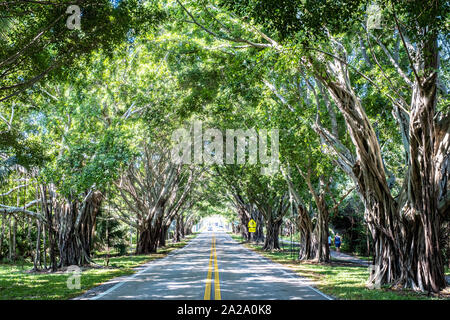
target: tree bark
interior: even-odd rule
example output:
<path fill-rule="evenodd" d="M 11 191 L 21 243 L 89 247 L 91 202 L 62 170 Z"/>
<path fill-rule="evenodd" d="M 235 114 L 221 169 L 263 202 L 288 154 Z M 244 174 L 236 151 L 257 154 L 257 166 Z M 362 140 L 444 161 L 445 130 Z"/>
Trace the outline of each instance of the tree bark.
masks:
<path fill-rule="evenodd" d="M 155 253 L 157 252 L 158 242 L 160 238 L 159 232 L 155 232 L 151 227 L 147 226 L 146 228 L 141 228 L 139 231 L 139 235 L 138 242 L 136 248 L 136 254 L 144 254 Z"/>
<path fill-rule="evenodd" d="M 299 258 L 301 260 L 309 260 L 315 257 L 314 251 L 313 249 L 315 245 L 313 235 L 313 227 L 311 219 L 307 210 L 302 204 L 299 204 L 297 208 L 298 210 L 298 229 L 300 233 L 300 237 Z"/>
<path fill-rule="evenodd" d="M 325 198 L 326 190 L 328 190 L 328 185 L 323 176 L 319 176 L 319 191 L 317 192 L 314 188 L 311 180 L 312 172 L 311 168 L 309 166 L 306 174 L 297 166 L 298 171 L 305 181 L 317 207 L 316 222 L 313 230 L 313 224 L 306 209 L 303 205 L 299 204 L 299 221 L 301 225 L 301 233 L 306 240 L 311 242 L 308 244 L 304 244 L 304 248 L 300 248 L 299 256 L 301 260 L 313 259 L 319 262 L 324 262 L 326 263 L 330 261 L 330 252 L 328 242 L 328 236 L 329 210 Z"/>
<path fill-rule="evenodd" d="M 440 147 L 435 124 L 435 114 L 437 99 L 437 76 L 438 60 L 437 37 L 431 37 L 428 41 L 420 44 L 418 49 L 423 57 L 423 67 L 424 75 L 416 81 L 413 90 L 409 131 L 410 141 L 410 164 L 408 184 L 408 198 L 412 219 L 411 223 L 415 232 L 411 232 L 409 247 L 413 253 L 406 255 L 406 266 L 411 266 L 412 271 L 415 276 L 411 277 L 412 282 L 421 290 L 437 292 L 446 287 L 443 262 L 440 244 L 440 232 L 441 216 L 438 210 L 439 184 L 442 177 L 438 175 L 441 168 L 434 166 L 439 163 Z M 403 281 L 407 282 L 409 277 L 405 276 Z"/>
<path fill-rule="evenodd" d="M 11 261 L 12 261 L 12 227 L 12 217 L 10 217 L 8 227 L 8 260 Z"/>
<path fill-rule="evenodd" d="M 2 227 L 1 227 L 0 244 L 0 258 L 4 257 L 3 256 L 3 245 L 5 229 L 6 220 L 5 216 L 7 215 L 4 213 L 2 215 L 2 219 L 1 223 Z"/>
<path fill-rule="evenodd" d="M 41 239 L 41 222 L 38 220 L 36 221 L 37 225 L 37 234 L 35 250 L 34 266 L 34 270 L 38 270 L 41 265 L 41 243 L 40 245 Z"/>
<path fill-rule="evenodd" d="M 16 244 L 17 232 L 17 220 L 14 216 L 13 221 L 13 230 L 12 239 L 11 254 L 11 259 L 12 261 L 16 261 L 16 256 L 17 252 L 16 248 L 17 242 Z"/>
<path fill-rule="evenodd" d="M 27 223 L 27 242 L 29 246 L 30 254 L 32 255 L 33 248 L 31 236 L 32 221 L 31 217 L 27 217 L 26 221 Z"/>
<path fill-rule="evenodd" d="M 449 128 L 448 124 L 441 128 L 441 137 L 436 132 L 436 85 L 438 63 L 437 52 L 437 35 L 428 35 L 424 28 L 426 41 L 417 44 L 416 61 L 413 68 L 419 68 L 413 87 L 409 124 L 401 123 L 400 127 L 409 128 L 402 131 L 403 141 L 405 145 L 408 168 L 403 191 L 396 199 L 393 198 L 386 180 L 386 175 L 376 134 L 358 98 L 352 90 L 347 72 L 333 70 L 339 81 L 335 81 L 328 71 L 316 70 L 316 76 L 326 87 L 344 117 L 348 131 L 356 150 L 357 158 L 353 165 L 350 176 L 354 179 L 365 206 L 365 216 L 374 244 L 374 257 L 375 267 L 369 278 L 369 287 L 387 284 L 402 287 L 409 287 L 417 290 L 438 292 L 446 286 L 442 258 L 442 253 L 439 245 L 441 214 L 439 200 L 442 195 L 442 171 L 449 148 Z M 405 117 L 401 121 L 407 122 L 409 118 Z M 442 200 L 446 204 L 448 200 Z"/>
<path fill-rule="evenodd" d="M 65 199 L 57 207 L 55 212 L 58 225 L 58 245 L 60 260 L 59 264 L 61 267 L 73 265 L 82 265 L 91 263 L 90 254 L 92 242 L 92 230 L 104 196 L 98 191 L 89 191 L 82 202 L 77 200 Z"/>
<path fill-rule="evenodd" d="M 187 168 L 180 164 L 176 164 L 170 159 L 171 149 L 168 145 L 162 145 L 142 140 L 144 152 L 143 159 L 135 160 L 143 165 L 138 166 L 133 162 L 115 183 L 122 201 L 114 204 L 121 212 L 122 208 L 135 215 L 135 219 L 126 216 L 123 221 L 137 228 L 138 234 L 136 249 L 136 254 L 145 254 L 157 251 L 163 232 L 162 226 L 168 224 L 186 204 L 186 200 L 198 172 L 193 167 Z"/>
<path fill-rule="evenodd" d="M 272 250 L 280 250 L 279 239 L 279 231 L 282 223 L 282 219 L 278 218 L 277 219 L 269 218 L 270 219 L 266 219 L 266 229 L 265 242 L 263 248 L 263 250 L 271 251 Z"/>
<path fill-rule="evenodd" d="M 56 256 L 57 250 L 56 237 L 56 233 L 53 226 L 54 225 L 53 204 L 53 198 L 54 192 L 48 189 L 47 185 L 40 185 L 40 189 L 41 201 L 42 209 L 44 212 L 47 223 L 47 229 L 49 244 L 49 250 L 50 266 L 53 272 L 57 270 Z"/>
<path fill-rule="evenodd" d="M 151 220 L 147 221 L 144 225 L 139 225 L 139 235 L 137 244 L 136 249 L 136 254 L 140 254 L 157 253 L 158 244 L 160 239 L 160 234 L 162 230 L 164 207 L 163 205 L 157 209 L 157 213 L 153 216 Z"/>
<path fill-rule="evenodd" d="M 193 216 L 192 215 L 187 218 L 185 223 L 184 226 L 183 231 L 184 229 L 184 235 L 187 236 L 191 234 L 192 234 L 192 230 L 194 222 Z"/>
<path fill-rule="evenodd" d="M 181 215 L 177 215 L 176 219 L 175 228 L 173 239 L 174 242 L 180 242 L 182 238 L 182 221 L 183 217 Z"/>
<path fill-rule="evenodd" d="M 245 241 L 250 241 L 250 235 L 248 231 L 248 222 L 250 221 L 249 216 L 244 208 L 240 207 L 239 209 L 238 207 L 238 213 L 240 221 L 240 232 Z"/>
<path fill-rule="evenodd" d="M 167 225 L 163 225 L 161 231 L 159 241 L 159 247 L 163 247 L 166 246 L 167 233 L 168 231 L 169 226 Z"/>
<path fill-rule="evenodd" d="M 45 225 L 42 226 L 43 240 L 43 259 L 44 269 L 47 269 L 47 241 L 46 230 Z"/>
<path fill-rule="evenodd" d="M 252 213 L 252 218 L 255 220 L 256 224 L 256 229 L 254 233 L 252 235 L 252 241 L 257 242 L 255 243 L 264 242 L 264 240 L 265 240 L 263 227 L 264 225 L 264 221 L 263 216 L 259 210 L 253 208 Z"/>
<path fill-rule="evenodd" d="M 324 262 L 328 263 L 330 260 L 330 252 L 328 242 L 328 238 L 329 234 L 328 230 L 329 216 L 329 212 L 327 206 L 325 202 L 325 195 L 323 191 L 319 196 L 318 211 L 317 221 L 314 232 L 315 241 L 315 255 L 314 259 L 320 262 Z"/>
<path fill-rule="evenodd" d="M 381 153 L 375 132 L 368 119 L 358 99 L 351 89 L 342 84 L 325 80 L 324 82 L 344 116 L 350 136 L 355 146 L 358 159 L 354 163 L 351 176 L 354 177 L 365 206 L 365 217 L 374 242 L 375 268 L 368 280 L 369 287 L 386 283 L 394 283 L 398 278 L 401 272 L 400 267 L 403 255 L 399 248 L 401 231 L 399 226 L 398 211 L 387 184 Z"/>
<path fill-rule="evenodd" d="M 179 214 L 176 221 L 176 235 L 177 233 L 176 239 L 177 237 L 176 242 L 180 242 L 185 236 L 184 232 L 185 224 L 185 217 L 181 214 Z"/>

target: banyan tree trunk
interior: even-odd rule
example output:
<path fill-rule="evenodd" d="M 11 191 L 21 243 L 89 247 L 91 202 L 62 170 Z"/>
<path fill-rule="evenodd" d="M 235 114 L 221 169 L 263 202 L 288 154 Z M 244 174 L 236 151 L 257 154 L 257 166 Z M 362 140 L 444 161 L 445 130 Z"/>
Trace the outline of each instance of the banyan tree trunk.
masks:
<path fill-rule="evenodd" d="M 375 267 L 369 277 L 368 286 L 375 286 L 387 283 L 394 283 L 401 275 L 401 265 L 404 257 L 401 248 L 401 231 L 399 225 L 399 214 L 398 209 L 388 187 L 379 145 L 375 132 L 358 99 L 351 90 L 339 84 L 332 82 L 327 84 L 332 95 L 337 103 L 338 107 L 342 110 L 359 159 L 353 164 L 352 173 L 365 206 L 365 218 L 374 241 L 374 255 Z"/>
<path fill-rule="evenodd" d="M 4 212 L 2 215 L 1 227 L 0 242 L 0 260 L 3 257 L 2 254 L 3 243 L 5 230 L 6 218 L 5 219 L 6 215 Z"/>
<path fill-rule="evenodd" d="M 157 242 L 153 234 L 152 233 L 150 228 L 144 228 L 146 229 L 139 230 L 139 237 L 138 242 L 136 248 L 136 254 L 142 254 L 155 253 L 157 250 Z"/>
<path fill-rule="evenodd" d="M 161 229 L 161 231 L 159 241 L 159 246 L 162 247 L 166 246 L 166 244 L 167 234 L 169 226 L 165 225 L 163 225 Z"/>
<path fill-rule="evenodd" d="M 184 238 L 185 236 L 185 220 L 184 216 L 181 216 L 180 219 L 180 228 L 179 226 L 180 234 L 180 240 Z"/>
<path fill-rule="evenodd" d="M 323 203 L 319 205 L 316 224 L 314 228 L 311 219 L 307 210 L 303 205 L 298 205 L 298 210 L 299 214 L 298 219 L 298 228 L 300 232 L 301 241 L 300 239 L 299 258 L 301 260 L 315 260 L 319 262 L 329 262 L 330 258 L 330 253 L 328 243 L 328 228 L 329 214 L 322 195 L 319 197 Z"/>
<path fill-rule="evenodd" d="M 139 226 L 139 235 L 136 248 L 136 254 L 142 254 L 155 253 L 157 252 L 158 244 L 160 239 L 160 235 L 162 228 L 163 221 L 162 220 L 163 217 L 161 213 L 163 212 L 164 208 L 160 208 L 153 218 L 153 221 L 148 221 L 143 225 Z"/>
<path fill-rule="evenodd" d="M 36 270 L 38 270 L 41 265 L 41 253 L 40 255 L 41 247 L 40 243 L 41 241 L 41 221 L 39 220 L 36 221 L 37 227 L 37 233 L 35 250 L 34 265 L 33 269 Z"/>
<path fill-rule="evenodd" d="M 46 185 L 42 184 L 40 187 L 41 203 L 42 209 L 46 218 L 47 223 L 48 245 L 49 249 L 50 267 L 53 272 L 57 270 L 57 266 L 56 257 L 58 251 L 56 242 L 57 238 L 54 226 L 54 221 L 53 204 L 55 204 L 54 199 L 55 193 Z M 44 238 L 44 262 L 45 260 L 45 240 Z"/>
<path fill-rule="evenodd" d="M 95 234 L 96 219 L 100 211 L 101 206 L 103 199 L 103 195 L 100 191 L 96 191 L 91 198 L 87 202 L 84 208 L 85 212 L 82 213 L 81 223 L 79 229 L 80 239 L 84 248 L 86 248 L 86 252 L 89 258 L 90 258 L 92 248 Z"/>
<path fill-rule="evenodd" d="M 56 216 L 59 228 L 58 233 L 58 246 L 60 258 L 60 266 L 81 265 L 87 264 L 91 262 L 90 256 L 92 241 L 92 233 L 97 215 L 99 211 L 103 197 L 100 191 L 95 191 L 83 202 L 68 199 L 59 206 L 56 212 Z"/>
<path fill-rule="evenodd" d="M 438 74 L 434 71 L 438 66 L 438 60 L 437 39 L 433 39 L 423 43 L 422 53 L 428 57 L 424 62 L 425 75 L 420 83 L 415 83 L 413 94 L 413 101 L 411 109 L 409 132 L 410 138 L 410 173 L 408 183 L 408 198 L 413 217 L 412 226 L 415 232 L 411 232 L 411 241 L 408 245 L 412 252 L 406 256 L 406 265 L 411 267 L 411 271 L 415 276 L 408 277 L 422 290 L 438 292 L 446 286 L 442 253 L 440 246 L 440 225 L 442 220 L 438 210 L 439 184 L 439 168 L 435 168 L 439 161 L 439 142 L 436 138 L 435 113 L 437 98 L 436 92 L 437 88 L 436 78 Z"/>
<path fill-rule="evenodd" d="M 330 262 L 330 253 L 328 243 L 328 232 L 329 212 L 325 201 L 324 192 L 319 195 L 318 211 L 318 215 L 316 224 L 314 232 L 315 242 L 314 251 L 314 259 L 320 262 Z"/>
<path fill-rule="evenodd" d="M 278 250 L 280 249 L 279 242 L 279 233 L 282 222 L 282 219 L 278 219 L 276 220 L 272 219 L 268 219 L 266 222 L 266 231 L 265 242 L 263 248 L 263 250 Z"/>
<path fill-rule="evenodd" d="M 246 240 L 244 241 L 249 241 L 250 239 L 250 235 L 248 231 L 248 223 L 250 219 L 244 209 L 240 208 L 238 211 L 240 222 L 240 230 L 242 237 Z"/>
<path fill-rule="evenodd" d="M 446 286 L 441 249 L 439 244 L 441 217 L 442 212 L 438 206 L 438 201 L 444 191 L 441 185 L 444 178 L 441 173 L 449 147 L 449 130 L 448 123 L 441 128 L 441 135 L 437 135 L 436 110 L 437 74 L 438 64 L 437 35 L 423 27 L 422 32 L 426 40 L 417 43 L 416 54 L 418 72 L 413 87 L 409 117 L 398 119 L 402 134 L 408 167 L 404 185 L 406 192 L 401 193 L 397 199 L 393 198 L 387 183 L 379 144 L 374 130 L 358 98 L 353 91 L 346 75 L 338 82 L 329 74 L 318 71 L 316 76 L 327 88 L 345 119 L 348 131 L 356 150 L 357 158 L 350 173 L 356 183 L 365 207 L 365 217 L 374 242 L 374 259 L 375 265 L 369 279 L 369 286 L 376 286 L 385 284 L 412 288 L 417 290 L 438 292 Z"/>
<path fill-rule="evenodd" d="M 180 242 L 184 236 L 184 218 L 182 215 L 178 215 L 176 219 L 176 225 L 173 240 L 175 242 Z"/>
<path fill-rule="evenodd" d="M 191 218 L 187 220 L 185 224 L 183 230 L 184 228 L 184 235 L 187 236 L 191 234 L 192 234 L 192 230 L 194 222 L 195 221 Z"/>
<path fill-rule="evenodd" d="M 446 286 L 440 241 L 440 228 L 441 220 L 438 208 L 439 179 L 436 179 L 439 168 L 436 167 L 439 151 L 439 142 L 436 138 L 435 125 L 436 85 L 436 73 L 430 73 L 427 77 L 423 77 L 421 83 L 414 83 L 409 125 L 409 175 L 407 179 L 407 193 L 403 202 L 397 203 L 385 192 L 380 192 L 373 204 L 370 216 L 376 218 L 368 222 L 374 239 L 376 263 L 375 271 L 369 280 L 372 284 L 388 283 L 404 287 L 409 287 L 417 290 L 438 292 Z M 427 60 L 430 64 L 423 69 L 437 67 L 437 60 L 436 39 L 423 48 L 429 58 L 434 50 L 435 61 Z M 367 191 L 373 193 L 374 187 L 370 186 Z M 384 218 L 380 222 L 379 217 Z"/>
<path fill-rule="evenodd" d="M 256 222 L 256 229 L 254 234 L 253 232 L 252 240 L 258 243 L 258 242 L 262 242 L 265 240 L 263 226 L 264 223 L 263 216 L 258 210 L 255 210 L 254 213 L 254 219 Z"/>
<path fill-rule="evenodd" d="M 17 218 L 13 217 L 13 225 L 12 230 L 13 228 L 12 236 L 11 255 L 11 260 L 14 261 L 16 260 L 17 256 L 16 248 L 17 246 L 17 240 L 16 242 L 17 236 Z"/>
<path fill-rule="evenodd" d="M 313 259 L 314 255 L 313 249 L 315 245 L 313 242 L 314 239 L 313 234 L 313 228 L 311 219 L 307 210 L 303 205 L 298 205 L 298 229 L 300 233 L 299 260 L 308 260 Z"/>

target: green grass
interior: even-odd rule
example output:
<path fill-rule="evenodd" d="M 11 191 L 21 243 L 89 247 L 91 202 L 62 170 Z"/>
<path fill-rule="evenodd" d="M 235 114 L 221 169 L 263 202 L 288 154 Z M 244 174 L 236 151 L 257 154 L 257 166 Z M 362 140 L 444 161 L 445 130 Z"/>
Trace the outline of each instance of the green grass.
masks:
<path fill-rule="evenodd" d="M 81 289 L 69 289 L 67 286 L 67 280 L 70 275 L 63 272 L 49 273 L 30 273 L 29 270 L 34 266 L 29 262 L 25 262 L 20 265 L 0 264 L 0 300 L 33 300 L 37 299 L 41 300 L 58 300 L 74 298 L 82 294 L 91 288 L 99 285 L 115 277 L 133 274 L 135 272 L 134 268 L 146 262 L 164 257 L 170 252 L 178 248 L 185 246 L 190 239 L 194 238 L 196 234 L 189 236 L 181 242 L 177 243 L 169 243 L 166 247 L 160 248 L 156 254 L 142 255 L 130 255 L 110 257 L 109 262 L 109 266 L 104 268 L 83 268 L 81 276 Z M 102 266 L 106 265 L 106 258 L 103 252 L 100 258 L 93 258 L 95 263 Z"/>
<path fill-rule="evenodd" d="M 299 237 L 299 233 L 296 233 L 292 235 L 292 241 L 294 242 L 298 242 Z M 291 240 L 291 236 L 283 236 L 285 235 L 278 237 L 283 240 L 288 241 L 290 242 Z"/>
<path fill-rule="evenodd" d="M 316 287 L 324 293 L 337 299 L 354 300 L 412 300 L 449 299 L 448 294 L 440 297 L 431 297 L 408 290 L 393 290 L 385 288 L 369 290 L 365 285 L 369 275 L 369 271 L 367 267 L 350 265 L 346 263 L 317 264 L 310 262 L 293 261 L 291 252 L 287 250 L 275 251 L 271 252 L 263 251 L 261 244 L 253 244 L 245 243 L 244 245 L 262 255 L 267 257 L 273 261 L 288 266 L 301 276 L 311 279 Z M 233 239 L 239 242 L 243 242 L 243 238 L 239 235 L 231 235 Z"/>
<path fill-rule="evenodd" d="M 371 256 L 363 256 L 355 254 L 353 254 L 354 257 L 359 259 L 361 260 L 368 261 L 372 261 L 373 259 L 373 257 Z"/>

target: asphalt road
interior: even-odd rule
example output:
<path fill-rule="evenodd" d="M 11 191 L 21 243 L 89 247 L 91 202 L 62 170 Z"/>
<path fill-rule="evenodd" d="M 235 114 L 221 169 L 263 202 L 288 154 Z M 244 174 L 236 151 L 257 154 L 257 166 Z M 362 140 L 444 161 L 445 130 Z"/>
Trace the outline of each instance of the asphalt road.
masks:
<path fill-rule="evenodd" d="M 183 248 L 176 251 L 164 258 L 147 264 L 131 277 L 123 278 L 111 283 L 107 290 L 94 292 L 95 296 L 90 295 L 88 299 L 103 299 L 107 300 L 126 299 L 142 299 L 155 300 L 174 299 L 197 300 L 289 300 L 296 299 L 325 300 L 330 298 L 308 284 L 307 280 L 298 276 L 293 272 L 279 264 L 273 262 L 239 244 L 224 232 L 203 232 Z"/>

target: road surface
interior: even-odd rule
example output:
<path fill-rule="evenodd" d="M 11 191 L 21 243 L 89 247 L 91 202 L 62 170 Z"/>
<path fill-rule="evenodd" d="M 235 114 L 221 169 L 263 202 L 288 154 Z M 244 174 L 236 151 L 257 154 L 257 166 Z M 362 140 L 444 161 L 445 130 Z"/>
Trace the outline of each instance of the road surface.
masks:
<path fill-rule="evenodd" d="M 330 298 L 308 284 L 307 280 L 298 276 L 293 272 L 279 264 L 269 260 L 237 243 L 227 234 L 223 232 L 202 232 L 185 247 L 176 251 L 164 258 L 149 263 L 132 276 L 111 282 L 107 290 L 99 291 L 93 291 L 83 296 L 93 300 L 137 299 L 160 300 L 168 299 L 201 300 L 286 300 L 296 299 L 325 300 Z"/>

